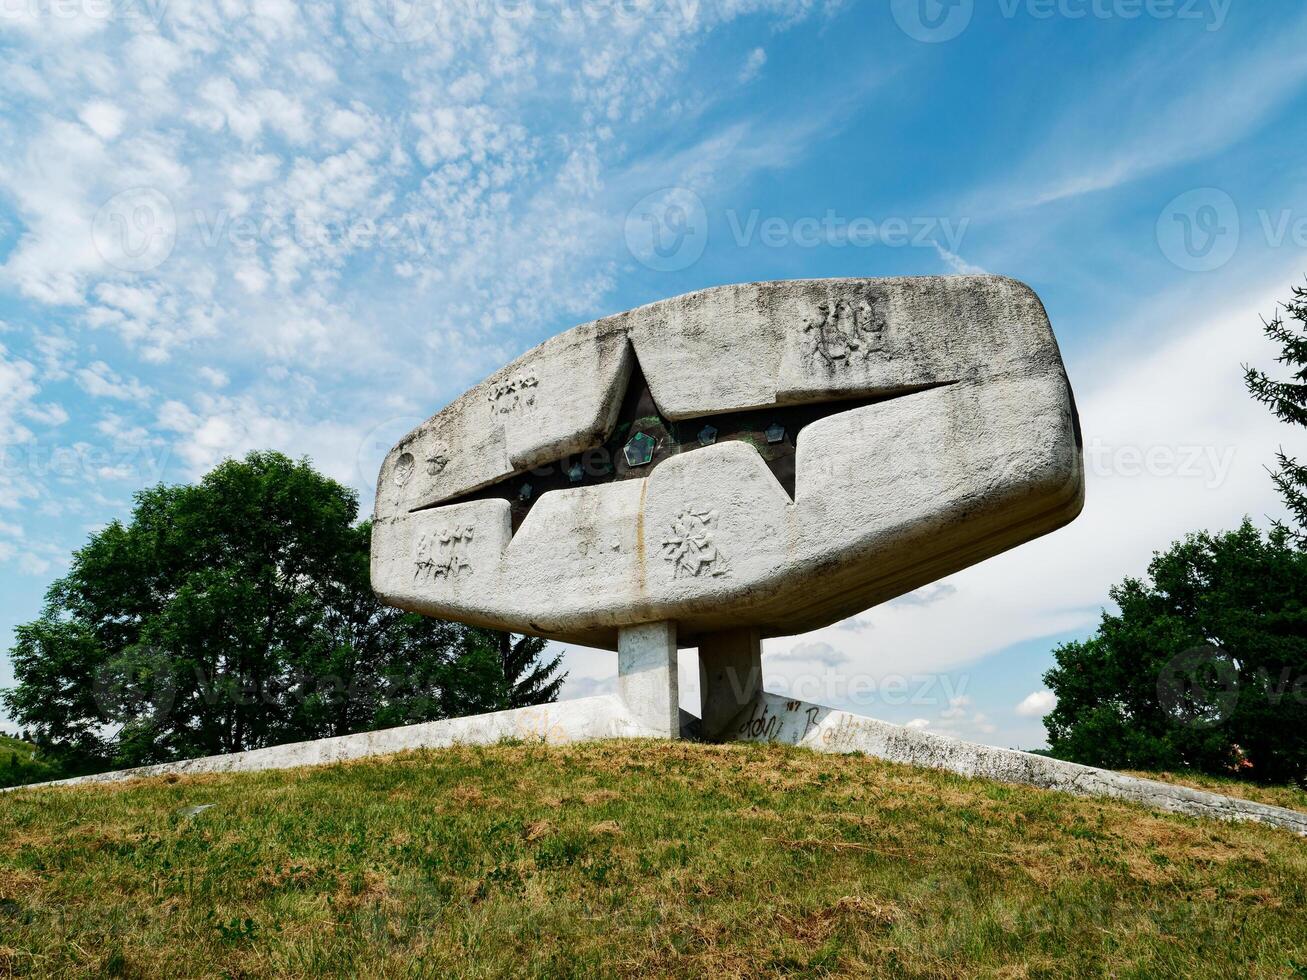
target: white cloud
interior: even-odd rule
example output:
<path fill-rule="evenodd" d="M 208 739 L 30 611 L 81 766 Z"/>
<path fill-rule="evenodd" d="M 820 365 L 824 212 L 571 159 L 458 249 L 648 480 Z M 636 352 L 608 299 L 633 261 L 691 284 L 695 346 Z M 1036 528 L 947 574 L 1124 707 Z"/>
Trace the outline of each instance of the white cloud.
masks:
<path fill-rule="evenodd" d="M 246 155 L 232 161 L 227 168 L 234 187 L 245 188 L 273 180 L 278 174 L 282 166 L 282 158 L 270 153 Z"/>
<path fill-rule="evenodd" d="M 360 473 L 361 459 L 366 455 L 366 435 L 376 427 L 372 419 L 349 423 L 311 417 L 311 409 L 299 399 L 287 398 L 276 410 L 264 408 L 260 400 L 248 395 L 233 396 L 201 394 L 192 407 L 173 399 L 160 406 L 157 418 L 159 427 L 177 434 L 173 448 L 186 467 L 187 477 L 197 479 L 224 459 L 240 457 L 253 450 L 278 450 L 294 458 L 308 456 L 321 471 L 345 484 L 366 489 L 375 481 L 375 472 Z M 365 511 L 371 502 L 365 496 L 363 503 Z"/>
<path fill-rule="evenodd" d="M 150 389 L 134 378 L 124 378 L 103 361 L 98 361 L 75 371 L 75 377 L 78 384 L 85 392 L 93 397 L 125 401 L 142 402 L 148 399 L 151 393 Z"/>
<path fill-rule="evenodd" d="M 230 379 L 226 373 L 218 369 L 208 366 L 202 365 L 197 370 L 198 375 L 208 384 L 214 388 L 221 388 L 225 387 L 230 383 Z"/>
<path fill-rule="evenodd" d="M 160 440 L 149 432 L 145 427 L 132 424 L 116 413 L 106 412 L 95 424 L 96 431 L 107 438 L 113 450 L 134 449 L 157 444 Z"/>
<path fill-rule="evenodd" d="M 940 711 L 940 717 L 946 719 L 961 719 L 965 717 L 968 709 L 972 703 L 970 696 L 964 695 L 949 698 L 948 707 Z"/>
<path fill-rule="evenodd" d="M 9 356 L 4 346 L 0 344 L 0 447 L 10 443 L 22 442 L 31 437 L 31 431 L 18 420 L 32 411 L 32 401 L 40 390 L 34 379 L 36 372 L 34 367 L 27 361 Z"/>
<path fill-rule="evenodd" d="M 890 601 L 901 606 L 926 606 L 933 605 L 955 594 L 957 590 L 955 586 L 947 582 L 935 582 Z"/>
<path fill-rule="evenodd" d="M 1178 46 L 1170 34 L 1136 55 L 1133 63 L 1111 65 L 1111 74 L 1083 97 L 1067 103 L 1071 108 L 1021 166 L 975 195 L 965 212 L 974 215 L 1043 205 L 1111 188 L 1163 169 L 1216 152 L 1243 138 L 1297 93 L 1307 75 L 1307 54 L 1301 43 L 1307 17 L 1300 11 L 1259 45 L 1232 48 L 1239 53 L 1230 58 L 1213 56 L 1211 35 L 1201 36 L 1187 47 Z M 1132 98 L 1145 90 L 1149 99 Z"/>
<path fill-rule="evenodd" d="M 105 100 L 94 100 L 83 107 L 78 117 L 103 140 L 113 140 L 122 132 L 125 119 L 125 114 L 119 106 Z"/>
<path fill-rule="evenodd" d="M 940 257 L 948 268 L 950 272 L 961 275 L 987 275 L 987 270 L 966 260 L 961 256 L 947 249 L 936 241 L 933 246 Z"/>
<path fill-rule="evenodd" d="M 767 60 L 766 52 L 762 47 L 756 47 L 750 52 L 740 70 L 737 79 L 741 84 L 746 84 L 752 81 L 759 75 Z"/>
<path fill-rule="evenodd" d="M 25 408 L 25 414 L 28 419 L 39 424 L 51 427 L 62 425 L 68 421 L 70 417 L 68 412 L 61 404 L 53 402 L 38 403 L 32 402 Z"/>
<path fill-rule="evenodd" d="M 783 663 L 815 664 L 827 667 L 837 667 L 850 661 L 848 655 L 825 642 L 812 642 L 799 644 L 785 651 L 767 654 L 768 664 Z"/>
<path fill-rule="evenodd" d="M 1017 715 L 1023 717 L 1043 717 L 1052 711 L 1057 702 L 1056 696 L 1050 691 L 1041 689 L 1026 696 L 1014 709 Z"/>

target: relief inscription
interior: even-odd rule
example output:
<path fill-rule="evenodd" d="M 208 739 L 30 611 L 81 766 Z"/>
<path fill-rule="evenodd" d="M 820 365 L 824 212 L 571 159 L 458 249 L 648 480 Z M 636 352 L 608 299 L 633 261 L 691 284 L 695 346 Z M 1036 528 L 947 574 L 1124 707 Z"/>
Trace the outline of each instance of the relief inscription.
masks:
<path fill-rule="evenodd" d="M 540 383 L 533 372 L 524 372 L 493 386 L 487 395 L 492 416 L 505 415 L 532 408 L 536 405 L 536 390 Z"/>
<path fill-rule="evenodd" d="M 473 525 L 463 525 L 420 534 L 414 550 L 415 568 L 414 581 L 418 583 L 430 583 L 440 579 L 451 580 L 472 571 L 467 552 L 474 535 Z"/>

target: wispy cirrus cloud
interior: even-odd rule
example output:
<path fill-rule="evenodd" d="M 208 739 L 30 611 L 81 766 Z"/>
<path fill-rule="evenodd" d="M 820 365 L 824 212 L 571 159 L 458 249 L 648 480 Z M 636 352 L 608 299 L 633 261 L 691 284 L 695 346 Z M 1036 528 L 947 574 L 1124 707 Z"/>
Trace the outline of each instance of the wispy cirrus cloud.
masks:
<path fill-rule="evenodd" d="M 987 182 L 970 194 L 964 211 L 980 217 L 1019 212 L 1104 191 L 1227 148 L 1264 124 L 1300 92 L 1307 74 L 1307 14 L 1295 11 L 1277 29 L 1232 49 L 1210 34 L 1199 33 L 1182 45 L 1173 31 L 1100 73 L 1096 83 L 1041 132 L 1034 143 L 1018 150 L 1019 161 L 1011 172 Z"/>

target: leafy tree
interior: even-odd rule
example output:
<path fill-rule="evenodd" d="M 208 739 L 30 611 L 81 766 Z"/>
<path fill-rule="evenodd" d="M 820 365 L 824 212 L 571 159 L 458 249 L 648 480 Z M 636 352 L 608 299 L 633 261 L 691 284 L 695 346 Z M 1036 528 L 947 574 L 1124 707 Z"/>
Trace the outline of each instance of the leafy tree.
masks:
<path fill-rule="evenodd" d="M 1129 578 L 1109 591 L 1119 613 L 1104 613 L 1095 636 L 1059 646 L 1053 653 L 1057 665 L 1043 676 L 1059 703 L 1045 719 L 1052 755 L 1080 763 L 1118 768 L 1191 768 L 1222 775 L 1242 774 L 1267 783 L 1307 779 L 1307 553 L 1292 547 L 1284 530 L 1275 530 L 1265 539 L 1247 519 L 1238 530 L 1222 534 L 1196 533 L 1153 557 L 1146 580 Z"/>
<path fill-rule="evenodd" d="M 541 642 L 419 617 L 379 603 L 369 582 L 370 524 L 355 524 L 358 503 L 352 491 L 281 454 L 264 452 L 223 463 L 193 486 L 158 486 L 138 493 L 129 523 L 113 522 L 74 554 L 70 572 L 51 586 L 42 616 L 18 628 L 11 656 L 18 684 L 2 697 L 11 715 L 28 730 L 44 756 L 74 773 L 226 752 L 554 700 L 563 678 L 556 675 L 560 658 L 541 663 Z"/>
<path fill-rule="evenodd" d="M 1278 362 L 1294 369 L 1289 381 L 1276 380 L 1261 372 L 1245 365 L 1245 384 L 1255 399 L 1269 406 L 1281 421 L 1307 428 L 1307 287 L 1293 287 L 1293 297 L 1264 328 L 1266 336 L 1281 346 L 1281 353 L 1277 358 Z M 1271 475 L 1294 519 L 1298 530 L 1283 528 L 1300 548 L 1307 548 L 1307 467 L 1281 450 L 1277 455 L 1278 467 Z M 1286 324 L 1284 317 L 1285 312 L 1296 323 Z"/>

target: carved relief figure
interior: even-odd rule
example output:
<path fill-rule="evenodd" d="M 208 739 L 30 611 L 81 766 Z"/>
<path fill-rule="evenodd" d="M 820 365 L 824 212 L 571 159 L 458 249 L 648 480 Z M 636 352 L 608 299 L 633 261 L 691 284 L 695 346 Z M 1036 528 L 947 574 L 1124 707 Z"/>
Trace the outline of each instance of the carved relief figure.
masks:
<path fill-rule="evenodd" d="M 872 352 L 883 350 L 887 321 L 874 296 L 852 303 L 845 299 L 822 301 L 817 308 L 817 315 L 806 322 L 803 329 L 810 341 L 812 355 L 832 366 L 847 366 L 855 360 L 865 361 Z"/>
<path fill-rule="evenodd" d="M 450 451 L 444 443 L 438 442 L 431 447 L 430 453 L 425 460 L 427 476 L 435 476 L 442 472 L 448 464 L 450 459 Z"/>
<path fill-rule="evenodd" d="M 662 542 L 662 557 L 673 564 L 673 577 L 688 575 L 696 577 L 705 572 L 713 576 L 722 576 L 729 573 L 729 563 L 716 546 L 713 538 L 719 516 L 715 510 L 698 511 L 686 509 L 674 520 L 670 533 Z"/>

